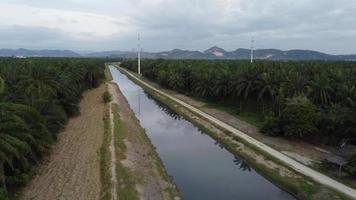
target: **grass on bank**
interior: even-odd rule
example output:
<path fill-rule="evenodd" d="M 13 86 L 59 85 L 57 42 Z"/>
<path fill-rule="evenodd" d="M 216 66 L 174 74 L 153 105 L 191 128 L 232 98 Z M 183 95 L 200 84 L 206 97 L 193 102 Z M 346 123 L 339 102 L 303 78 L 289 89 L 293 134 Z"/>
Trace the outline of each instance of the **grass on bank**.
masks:
<path fill-rule="evenodd" d="M 169 195 L 169 198 L 173 200 L 177 197 L 181 197 L 180 196 L 178 189 L 175 184 L 172 177 L 169 176 L 163 164 L 163 163 L 158 154 L 155 150 L 155 148 L 151 141 L 147 135 L 144 128 L 141 128 L 140 130 L 140 134 L 137 134 L 141 143 L 148 147 L 149 147 L 150 150 L 149 155 L 152 156 L 154 161 L 160 177 L 168 183 L 169 183 L 173 186 L 165 188 L 165 193 L 166 191 Z M 136 123 L 139 124 L 139 122 Z"/>
<path fill-rule="evenodd" d="M 106 81 L 110 81 L 114 79 L 113 78 L 110 72 L 109 66 L 107 65 L 105 65 L 105 70 L 104 71 L 105 75 L 105 79 Z"/>
<path fill-rule="evenodd" d="M 168 193 L 170 199 L 175 199 L 175 197 L 180 197 L 179 193 L 170 176 L 168 176 L 167 172 L 163 164 L 155 150 L 155 148 L 146 134 L 144 128 L 140 128 L 140 133 L 135 135 L 141 144 L 145 146 L 149 147 L 150 150 L 149 155 L 152 156 L 156 166 L 161 178 L 163 178 L 167 183 L 171 183 L 173 187 L 167 187 L 164 191 Z M 130 170 L 126 168 L 120 163 L 118 163 L 117 168 L 118 168 L 117 173 L 119 178 L 123 178 L 119 181 L 119 188 L 121 180 L 123 185 L 126 187 L 118 190 L 118 195 L 124 196 L 124 199 L 138 199 L 138 194 L 135 188 L 135 184 L 140 181 L 140 175 L 134 174 Z M 114 116 L 114 126 L 117 127 L 114 132 L 116 140 L 115 142 L 118 160 L 122 160 L 125 159 L 126 146 L 124 142 L 124 138 L 126 138 L 129 134 L 125 128 L 125 125 L 121 124 L 119 113 L 119 108 L 117 104 L 112 104 L 113 108 L 112 108 Z"/>
<path fill-rule="evenodd" d="M 102 187 L 101 190 L 101 195 L 100 199 L 103 200 L 111 200 L 112 197 L 111 192 L 111 175 L 110 171 L 111 163 L 111 153 L 109 149 L 109 148 L 111 141 L 111 134 L 110 111 L 109 106 L 110 105 L 106 104 L 104 110 L 104 130 L 103 141 L 102 145 L 100 149 L 100 174 Z"/>
<path fill-rule="evenodd" d="M 223 104 L 207 102 L 206 108 L 207 107 L 209 107 L 224 111 L 236 117 L 241 120 L 253 125 L 257 127 L 257 128 L 261 128 L 262 127 L 264 123 L 262 115 L 256 114 L 257 113 L 246 112 L 242 112 L 235 106 L 231 106 Z"/>
<path fill-rule="evenodd" d="M 286 166 L 280 161 L 271 156 L 245 141 L 244 141 L 228 132 L 224 131 L 225 135 L 233 137 L 233 140 L 218 135 L 207 128 L 204 125 L 197 122 L 196 117 L 201 118 L 195 113 L 188 111 L 196 116 L 193 118 L 180 109 L 184 109 L 178 104 L 172 100 L 166 97 L 159 94 L 155 91 L 128 75 L 126 71 L 119 68 L 118 69 L 122 72 L 127 75 L 130 79 L 140 86 L 157 100 L 163 103 L 176 112 L 181 115 L 189 121 L 208 134 L 220 143 L 229 151 L 233 154 L 238 156 L 244 160 L 258 172 L 265 177 L 273 182 L 281 188 L 291 193 L 295 196 L 300 199 L 314 199 L 315 195 L 322 190 L 326 190 L 329 197 L 331 197 L 327 199 L 350 199 L 349 197 L 341 193 L 320 184 Z M 264 157 L 266 161 L 271 161 L 286 168 L 296 175 L 295 177 L 288 176 L 288 177 L 280 175 L 279 170 L 272 169 L 258 162 L 254 159 L 240 151 L 237 144 L 233 142 L 234 140 L 243 143 L 248 148 Z M 140 79 L 143 78 L 136 76 L 136 74 L 134 75 Z M 221 130 L 225 130 L 223 128 L 219 127 Z"/>
<path fill-rule="evenodd" d="M 139 199 L 139 195 L 135 187 L 136 182 L 139 178 L 120 162 L 125 159 L 126 146 L 124 142 L 124 139 L 127 133 L 127 132 L 121 122 L 119 112 L 119 108 L 117 104 L 112 104 L 112 110 L 114 118 L 114 134 L 115 142 L 114 140 L 116 154 L 117 158 L 116 168 L 117 178 L 118 183 L 117 194 L 120 199 L 124 199 L 137 200 Z"/>
<path fill-rule="evenodd" d="M 111 153 L 109 147 L 110 147 L 111 139 L 111 132 L 110 111 L 110 106 L 108 103 L 112 100 L 106 101 L 104 97 L 108 92 L 108 87 L 106 84 L 106 89 L 103 95 L 103 100 L 105 104 L 103 118 L 104 124 L 104 128 L 103 141 L 100 150 L 99 155 L 100 153 L 100 170 L 101 188 L 101 192 L 100 199 L 103 200 L 111 200 L 112 197 L 111 190 L 112 185 L 111 180 L 111 175 L 110 171 L 111 165 Z M 105 71 L 104 69 L 105 77 L 105 81 L 107 82 L 111 80 L 112 80 L 112 78 L 111 74 L 107 65 L 105 65 Z"/>

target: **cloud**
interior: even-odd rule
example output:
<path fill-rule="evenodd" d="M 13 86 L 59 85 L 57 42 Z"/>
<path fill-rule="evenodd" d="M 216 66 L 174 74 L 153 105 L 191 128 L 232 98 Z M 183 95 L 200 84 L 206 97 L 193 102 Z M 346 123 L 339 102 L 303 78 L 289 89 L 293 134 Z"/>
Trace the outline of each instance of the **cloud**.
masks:
<path fill-rule="evenodd" d="M 41 28 L 49 31 L 38 33 L 42 38 L 51 38 L 41 41 L 41 45 L 56 49 L 54 38 L 62 41 L 61 47 L 66 48 L 85 49 L 93 50 L 116 49 L 130 50 L 136 47 L 137 32 L 141 32 L 143 45 L 146 50 L 157 51 L 175 48 L 196 49 L 201 50 L 213 45 L 218 45 L 228 49 L 235 49 L 241 47 L 248 47 L 251 35 L 255 35 L 257 48 L 272 48 L 291 49 L 298 48 L 319 50 L 331 53 L 356 53 L 356 26 L 352 26 L 356 20 L 356 1 L 352 0 L 297 0 L 271 0 L 267 1 L 255 0 L 246 1 L 242 0 L 133 0 L 129 1 L 121 0 L 67 0 L 57 1 L 35 0 L 30 1 L 20 0 L 5 0 L 0 5 L 2 12 L 0 12 L 0 27 L 25 27 L 35 29 Z M 11 47 L 11 41 L 19 42 L 16 37 L 12 38 L 10 33 L 7 38 L 0 38 L 0 43 Z M 30 45 L 32 42 L 24 40 L 24 44 Z M 31 37 L 36 37 L 34 29 Z"/>
<path fill-rule="evenodd" d="M 0 25 L 5 26 L 23 26 L 44 27 L 54 29 L 56 29 L 69 36 L 78 39 L 91 39 L 97 37 L 107 37 L 115 34 L 119 35 L 124 33 L 127 29 L 127 22 L 125 18 L 114 18 L 109 16 L 92 13 L 77 11 L 70 11 L 51 8 L 40 8 L 31 6 L 11 4 L 2 4 L 1 7 L 3 10 L 0 14 Z"/>

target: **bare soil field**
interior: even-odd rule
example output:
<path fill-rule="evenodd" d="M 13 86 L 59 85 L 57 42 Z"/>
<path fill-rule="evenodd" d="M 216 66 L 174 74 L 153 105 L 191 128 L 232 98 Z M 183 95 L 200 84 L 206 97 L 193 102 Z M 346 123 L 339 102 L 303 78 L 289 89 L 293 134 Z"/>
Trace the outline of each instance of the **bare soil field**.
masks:
<path fill-rule="evenodd" d="M 70 119 L 64 131 L 60 133 L 56 144 L 54 144 L 51 154 L 48 158 L 39 168 L 37 173 L 28 185 L 24 190 L 21 199 L 28 200 L 86 200 L 99 199 L 101 187 L 100 176 L 100 161 L 99 150 L 102 144 L 104 129 L 103 114 L 104 116 L 104 104 L 102 100 L 102 95 L 105 90 L 105 85 L 103 84 L 98 88 L 88 91 L 84 93 L 80 106 L 81 115 Z"/>

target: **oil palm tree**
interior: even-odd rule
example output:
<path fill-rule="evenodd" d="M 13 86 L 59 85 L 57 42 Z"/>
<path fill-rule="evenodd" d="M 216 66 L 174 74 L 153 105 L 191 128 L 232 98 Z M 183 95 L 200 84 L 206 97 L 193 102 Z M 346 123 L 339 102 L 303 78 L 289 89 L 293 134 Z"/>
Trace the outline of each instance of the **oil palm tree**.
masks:
<path fill-rule="evenodd" d="M 307 93 L 309 80 L 308 77 L 299 72 L 292 71 L 287 75 L 286 80 L 287 88 L 288 88 L 286 92 L 288 97 L 293 97 L 297 96 L 304 95 Z"/>
<path fill-rule="evenodd" d="M 274 101 L 276 94 L 276 90 L 278 82 L 274 80 L 273 74 L 264 72 L 266 73 L 261 74 L 260 78 L 257 80 L 256 81 L 256 85 L 254 90 L 256 91 L 257 95 L 257 100 L 261 102 L 262 104 L 262 112 L 264 115 L 265 111 L 265 102 L 272 101 Z"/>
<path fill-rule="evenodd" d="M 26 129 L 26 124 L 22 118 L 14 113 L 13 110 L 8 109 L 11 103 L 7 103 L 1 102 L 0 105 L 0 178 L 1 184 L 7 194 L 6 178 L 4 170 L 5 164 L 11 167 L 15 158 L 25 164 L 26 155 L 30 150 L 31 149 L 27 141 L 34 139 L 29 134 Z"/>
<path fill-rule="evenodd" d="M 314 77 L 314 78 L 310 83 L 309 91 L 309 95 L 315 104 L 316 103 L 326 104 L 330 103 L 331 99 L 331 95 L 333 91 L 333 90 L 330 86 L 329 82 L 326 76 L 324 75 L 318 75 Z"/>
<path fill-rule="evenodd" d="M 5 82 L 0 76 L 0 94 L 3 93 L 3 92 L 5 88 Z"/>
<path fill-rule="evenodd" d="M 234 80 L 232 82 L 232 88 L 231 88 L 233 95 L 239 98 L 240 106 L 240 111 L 242 108 L 242 101 L 246 101 L 252 94 L 253 93 L 256 86 L 256 81 L 257 81 L 260 74 L 258 73 L 260 72 L 251 71 L 245 71 Z"/>
<path fill-rule="evenodd" d="M 224 100 L 229 96 L 230 89 L 231 83 L 231 78 L 230 73 L 226 70 L 222 70 L 222 71 L 217 73 L 217 77 L 215 81 L 214 80 L 214 85 L 212 89 L 215 96 Z"/>
<path fill-rule="evenodd" d="M 183 77 L 177 72 L 175 71 L 172 72 L 168 74 L 170 74 L 168 78 L 168 86 L 174 90 L 176 90 L 180 91 L 184 86 L 185 85 Z"/>
<path fill-rule="evenodd" d="M 196 95 L 200 97 L 210 98 L 213 96 L 212 85 L 213 80 L 212 76 L 210 72 L 206 72 L 199 75 L 201 76 L 196 80 L 193 83 L 193 90 Z"/>

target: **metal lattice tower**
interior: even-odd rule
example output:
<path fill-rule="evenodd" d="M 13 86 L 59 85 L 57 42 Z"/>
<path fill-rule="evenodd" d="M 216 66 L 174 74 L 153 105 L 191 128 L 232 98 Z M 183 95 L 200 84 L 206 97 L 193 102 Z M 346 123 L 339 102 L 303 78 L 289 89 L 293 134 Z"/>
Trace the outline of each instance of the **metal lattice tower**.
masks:
<path fill-rule="evenodd" d="M 141 75 L 141 68 L 140 70 L 141 66 L 140 67 L 141 63 L 141 61 L 140 63 L 141 57 L 141 48 L 140 39 L 140 35 L 138 32 L 138 74 Z"/>
<path fill-rule="evenodd" d="M 254 57 L 254 38 L 252 35 L 251 40 L 251 55 L 250 62 L 253 63 Z"/>

